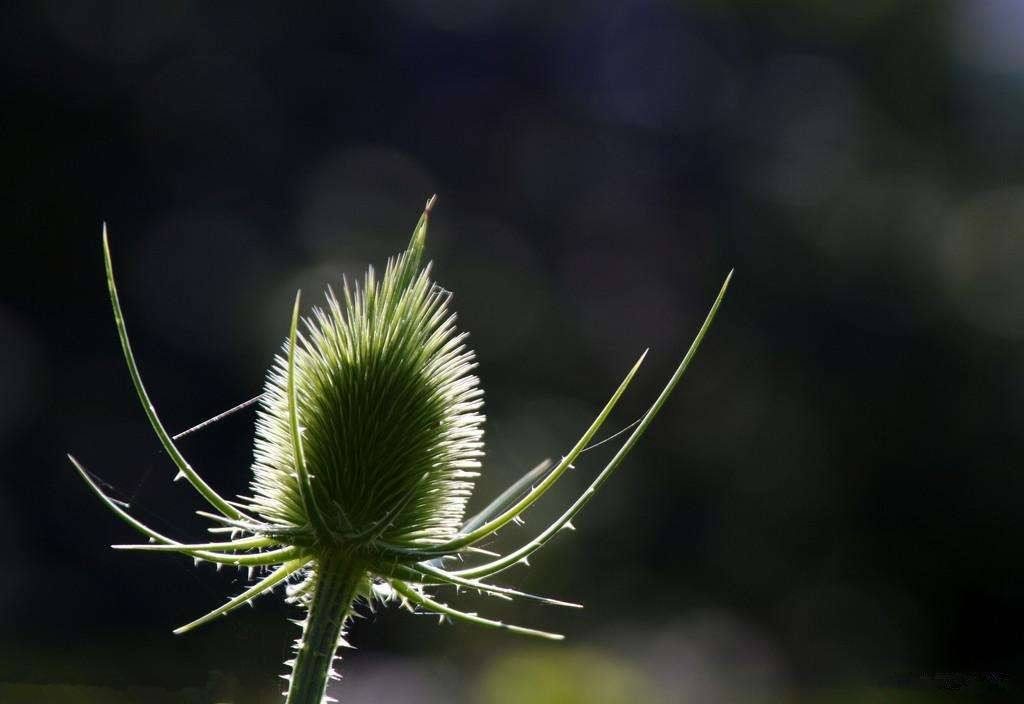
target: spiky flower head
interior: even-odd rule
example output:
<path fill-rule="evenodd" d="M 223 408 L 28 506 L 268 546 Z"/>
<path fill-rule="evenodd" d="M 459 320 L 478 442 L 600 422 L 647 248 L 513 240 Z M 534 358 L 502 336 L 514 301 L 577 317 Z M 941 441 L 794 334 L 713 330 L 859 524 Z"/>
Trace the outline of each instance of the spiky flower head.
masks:
<path fill-rule="evenodd" d="M 344 283 L 341 301 L 329 287 L 325 306 L 312 309 L 294 352 L 294 382 L 301 437 L 312 495 L 304 500 L 291 429 L 288 387 L 289 340 L 269 372 L 257 421 L 251 509 L 269 522 L 312 532 L 311 539 L 324 550 L 347 545 L 355 549 L 375 538 L 394 543 L 431 543 L 451 539 L 460 527 L 482 454 L 482 390 L 473 374 L 474 356 L 455 327 L 455 315 L 449 311 L 450 293 L 430 281 L 430 265 L 420 268 L 428 214 L 424 214 L 406 251 L 390 261 L 380 279 L 371 267 L 362 285 Z"/>
<path fill-rule="evenodd" d="M 110 510 L 149 539 L 149 543 L 115 548 L 181 553 L 199 561 L 264 572 L 255 584 L 216 609 L 175 631 L 180 634 L 224 615 L 287 582 L 289 599 L 307 611 L 289 678 L 286 704 L 318 704 L 324 700 L 331 665 L 356 602 L 398 601 L 408 609 L 536 637 L 560 639 L 559 635 L 507 624 L 453 608 L 430 595 L 429 590 L 442 586 L 467 587 L 491 596 L 532 599 L 563 606 L 579 606 L 482 581 L 526 561 L 571 522 L 619 466 L 656 416 L 691 362 L 724 297 L 731 272 L 689 350 L 663 389 L 592 483 L 554 522 L 528 541 L 500 556 L 476 546 L 517 519 L 555 484 L 590 445 L 637 372 L 646 352 L 633 366 L 592 423 L 558 463 L 542 462 L 468 520 L 462 520 L 482 456 L 482 392 L 472 371 L 475 359 L 456 330 L 448 292 L 430 282 L 430 267 L 421 264 L 432 198 L 417 225 L 407 250 L 390 261 L 379 280 L 371 268 L 360 286 L 343 285 L 341 300 L 328 288 L 324 306 L 313 309 L 300 332 L 300 307 L 297 295 L 288 337 L 268 374 L 257 421 L 251 496 L 235 502 L 222 498 L 188 463 L 161 422 L 145 388 L 131 348 L 119 299 L 105 229 L 103 245 L 109 295 L 129 374 L 149 422 L 179 472 L 215 511 L 198 513 L 216 522 L 210 532 L 230 534 L 229 539 L 191 545 L 161 534 L 130 515 L 127 504 L 111 499 L 79 461 L 69 458 L 90 488 Z M 485 553 L 489 559 L 448 568 L 449 558 L 474 558 Z"/>

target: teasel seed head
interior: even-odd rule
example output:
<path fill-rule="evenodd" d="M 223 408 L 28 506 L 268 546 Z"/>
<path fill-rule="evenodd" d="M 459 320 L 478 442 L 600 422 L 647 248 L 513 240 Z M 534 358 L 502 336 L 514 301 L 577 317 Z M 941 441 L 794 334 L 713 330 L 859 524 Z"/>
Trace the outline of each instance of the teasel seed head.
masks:
<path fill-rule="evenodd" d="M 340 300 L 329 287 L 323 304 L 302 320 L 296 295 L 288 338 L 267 375 L 257 420 L 251 496 L 229 501 L 216 492 L 188 462 L 172 437 L 161 421 L 143 383 L 131 346 L 115 282 L 106 227 L 103 236 L 104 261 L 115 325 L 133 385 L 152 428 L 177 469 L 174 479 L 185 479 L 214 510 L 196 512 L 215 522 L 210 531 L 229 538 L 190 544 L 162 534 L 132 516 L 129 505 L 108 496 L 97 479 L 75 458 L 68 456 L 87 486 L 112 512 L 149 540 L 145 544 L 113 546 L 119 549 L 180 553 L 200 562 L 233 566 L 259 581 L 210 612 L 174 631 L 180 634 L 217 619 L 284 584 L 288 600 L 305 608 L 285 704 L 318 704 L 323 701 L 334 657 L 356 605 L 395 602 L 411 610 L 530 636 L 558 640 L 563 636 L 497 621 L 454 608 L 430 594 L 437 587 L 465 588 L 503 599 L 527 599 L 560 606 L 580 605 L 527 593 L 483 580 L 521 564 L 566 528 L 618 468 L 652 422 L 690 365 L 720 306 L 733 273 L 728 275 L 687 353 L 655 400 L 635 423 L 597 443 L 595 437 L 634 378 L 647 353 L 642 353 L 589 427 L 557 463 L 542 461 L 468 520 L 463 518 L 483 456 L 481 389 L 473 373 L 474 358 L 449 309 L 451 294 L 430 281 L 430 267 L 421 265 L 433 197 L 417 223 L 407 250 L 389 261 L 381 278 L 370 269 L 361 285 L 343 284 Z M 503 556 L 478 547 L 503 527 L 521 524 L 520 516 L 545 495 L 588 449 L 628 432 L 627 438 L 582 494 L 545 529 Z"/>
<path fill-rule="evenodd" d="M 430 264 L 420 268 L 429 214 L 425 212 L 406 251 L 389 261 L 379 279 L 371 267 L 361 285 L 343 284 L 341 299 L 329 287 L 323 307 L 317 307 L 303 322 L 294 353 L 294 383 L 302 443 L 311 496 L 304 501 L 290 425 L 288 385 L 288 339 L 268 375 L 257 420 L 251 509 L 270 523 L 291 527 L 323 550 L 346 549 L 359 553 L 377 538 L 393 543 L 439 542 L 452 538 L 460 527 L 483 454 L 482 393 L 474 371 L 474 356 L 455 326 L 455 316 L 449 309 L 451 294 L 430 281 Z"/>

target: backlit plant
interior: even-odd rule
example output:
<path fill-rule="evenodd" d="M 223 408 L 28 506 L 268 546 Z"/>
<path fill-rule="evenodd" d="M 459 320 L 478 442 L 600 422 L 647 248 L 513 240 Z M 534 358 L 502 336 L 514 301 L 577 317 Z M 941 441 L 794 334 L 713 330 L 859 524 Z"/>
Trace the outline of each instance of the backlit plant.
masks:
<path fill-rule="evenodd" d="M 359 603 L 395 602 L 411 610 L 548 639 L 562 639 L 560 635 L 513 625 L 458 610 L 430 595 L 437 586 L 464 587 L 504 599 L 526 598 L 563 606 L 578 606 L 482 581 L 527 559 L 570 523 L 632 450 L 684 373 L 717 313 L 729 282 L 727 278 L 697 336 L 666 385 L 592 484 L 551 524 L 521 546 L 501 556 L 479 548 L 479 543 L 516 520 L 556 483 L 590 445 L 637 372 L 646 353 L 640 356 L 591 425 L 556 465 L 546 462 L 533 469 L 468 521 L 463 518 L 483 456 L 481 397 L 473 356 L 449 309 L 451 294 L 430 281 L 430 265 L 421 265 L 432 199 L 415 227 L 408 249 L 389 261 L 381 278 L 370 269 L 361 285 L 344 284 L 340 298 L 328 287 L 325 304 L 303 319 L 297 294 L 288 337 L 267 376 L 257 418 L 251 496 L 232 501 L 223 498 L 190 466 L 161 422 L 143 384 L 130 344 L 114 279 L 108 239 L 104 230 L 103 248 L 110 299 L 129 374 L 150 423 L 179 472 L 215 510 L 199 513 L 217 524 L 210 531 L 229 534 L 230 540 L 189 545 L 158 533 L 129 514 L 128 505 L 109 497 L 75 458 L 69 458 L 90 488 L 113 512 L 149 539 L 149 543 L 116 548 L 182 553 L 198 560 L 260 572 L 261 579 L 242 593 L 174 632 L 183 633 L 228 613 L 285 583 L 287 599 L 305 610 L 286 695 L 288 704 L 317 704 L 331 699 L 324 694 L 346 623 Z"/>

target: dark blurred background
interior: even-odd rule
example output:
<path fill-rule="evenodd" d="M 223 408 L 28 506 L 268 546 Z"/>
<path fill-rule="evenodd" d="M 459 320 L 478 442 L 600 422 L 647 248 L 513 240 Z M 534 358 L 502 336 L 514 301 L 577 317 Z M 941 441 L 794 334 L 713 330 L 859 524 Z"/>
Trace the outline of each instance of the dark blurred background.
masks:
<path fill-rule="evenodd" d="M 176 2 L 6 4 L 0 24 L 0 147 L 4 223 L 0 310 L 0 702 L 276 702 L 297 614 L 276 596 L 185 637 L 169 631 L 241 590 L 244 577 L 179 558 L 115 553 L 106 546 L 136 538 L 91 496 L 63 457 L 72 450 L 146 521 L 187 540 L 206 536 L 200 501 L 173 473 L 133 396 L 117 342 L 103 280 L 99 231 L 107 221 L 130 328 L 147 384 L 166 423 L 181 430 L 255 394 L 286 332 L 294 289 L 315 292 L 402 249 L 428 195 L 440 194 L 428 246 L 478 355 L 487 404 L 488 456 L 475 507 L 542 458 L 566 452 L 643 347 L 653 352 L 612 425 L 633 421 L 671 373 L 730 267 L 735 283 L 699 358 L 637 451 L 569 533 L 505 580 L 587 604 L 580 613 L 461 597 L 467 608 L 568 634 L 556 647 L 389 610 L 355 624 L 336 695 L 344 701 L 505 703 L 972 701 L 1014 690 L 1022 661 L 1024 481 L 1017 465 L 1024 442 L 1024 4 L 1015 0 L 809 2 L 415 2 L 358 6 Z M 222 493 L 246 490 L 254 415 L 247 410 L 181 442 L 183 450 Z M 504 546 L 529 538 L 600 469 L 610 444 L 590 454 L 523 527 L 503 532 Z"/>

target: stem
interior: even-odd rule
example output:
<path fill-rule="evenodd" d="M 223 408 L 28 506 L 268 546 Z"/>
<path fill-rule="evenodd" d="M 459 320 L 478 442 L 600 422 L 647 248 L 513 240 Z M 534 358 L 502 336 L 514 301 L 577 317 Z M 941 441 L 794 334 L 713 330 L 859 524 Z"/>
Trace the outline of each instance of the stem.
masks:
<path fill-rule="evenodd" d="M 330 667 L 347 617 L 364 571 L 347 560 L 328 559 L 320 562 L 317 571 L 317 582 L 300 642 L 298 646 L 286 704 L 322 704 L 329 676 Z"/>

